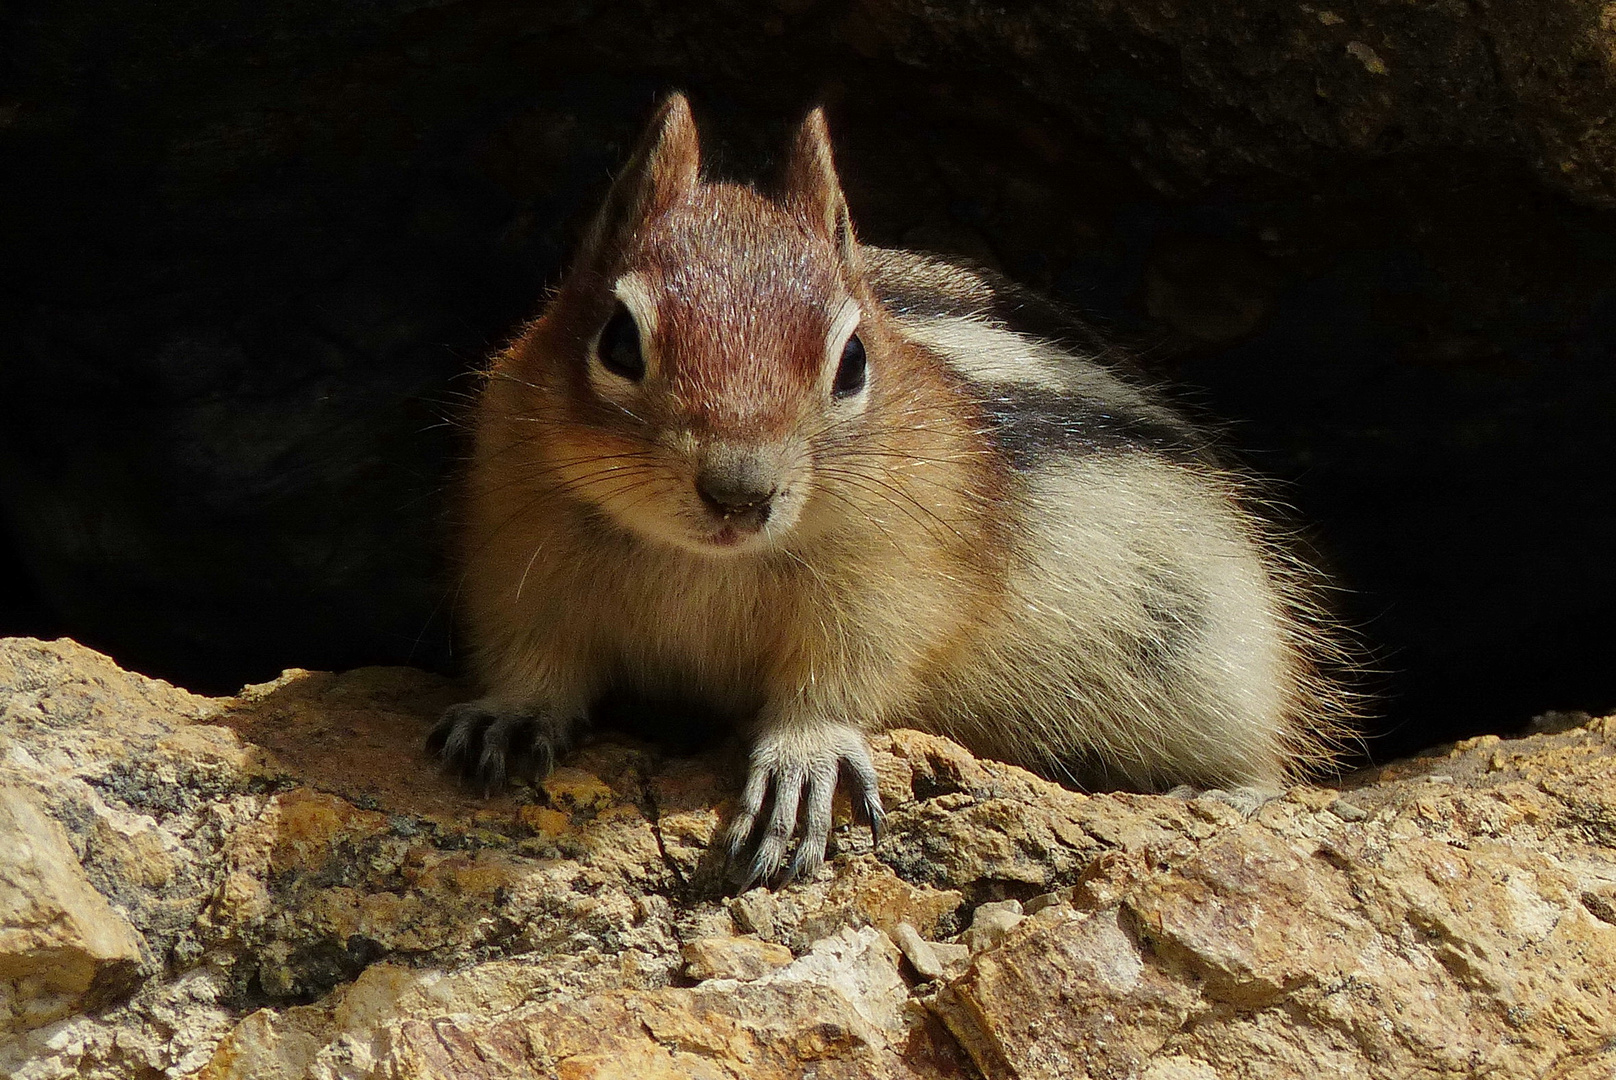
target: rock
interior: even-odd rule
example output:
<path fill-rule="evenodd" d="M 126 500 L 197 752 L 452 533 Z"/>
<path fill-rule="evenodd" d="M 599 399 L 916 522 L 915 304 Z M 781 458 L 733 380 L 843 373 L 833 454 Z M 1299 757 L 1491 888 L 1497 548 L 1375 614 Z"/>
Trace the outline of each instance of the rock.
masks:
<path fill-rule="evenodd" d="M 1355 1076 L 1396 1076 L 1416 1062 L 1457 1072 L 1534 1077 L 1572 1060 L 1608 1069 L 1616 1060 L 1603 1042 L 1616 1024 L 1616 928 L 1585 900 L 1587 887 L 1612 875 L 1610 838 L 1561 833 L 1582 813 L 1565 804 L 1553 809 L 1536 786 L 1562 776 L 1579 789 L 1610 766 L 1612 720 L 1579 729 L 1552 749 L 1480 740 L 1441 759 L 1391 768 L 1353 794 L 1380 803 L 1360 829 L 1318 815 L 1335 801 L 1302 790 L 1207 840 L 1103 861 L 1070 904 L 1052 904 L 1020 923 L 939 995 L 934 1005 L 987 1076 L 1230 1075 L 1257 1052 L 1277 1074 L 1300 1075 L 1321 1063 Z M 1550 952 L 1560 958 L 1545 969 L 1537 961 Z"/>
<path fill-rule="evenodd" d="M 896 968 L 896 950 L 877 930 L 849 931 L 820 943 L 810 954 L 756 981 L 737 983 L 715 980 L 690 989 L 666 988 L 642 995 L 604 994 L 578 1004 L 556 1004 L 521 1010 L 489 1027 L 459 1019 L 434 1022 L 406 1021 L 378 1064 L 381 1075 L 404 1075 L 517 1077 L 554 1069 L 555 1075 L 582 1080 L 703 1077 L 764 1078 L 800 1076 L 898 1078 L 967 1075 L 959 1061 L 931 1042 L 936 1036 L 923 1017 L 903 1007 L 907 994 Z"/>
<path fill-rule="evenodd" d="M 408 668 L 293 673 L 230 698 L 205 700 L 131 673 L 75 643 L 0 640 L 0 961 L 12 1026 L 0 1036 L 0 1072 L 24 1080 L 164 1074 L 207 1078 L 562 1077 L 1121 1077 L 1188 1080 L 1241 1074 L 1260 1061 L 1268 1075 L 1404 1076 L 1433 1068 L 1457 1075 L 1596 1077 L 1616 1066 L 1616 718 L 1588 719 L 1516 740 L 1482 738 L 1346 780 L 1338 789 L 1299 786 L 1247 815 L 1214 799 L 1073 793 L 916 731 L 883 734 L 875 752 L 891 830 L 873 853 L 864 829 L 838 825 L 835 856 L 814 880 L 776 891 L 721 896 L 706 852 L 735 789 L 732 748 L 684 759 L 606 737 L 578 748 L 547 781 L 484 800 L 461 790 L 422 759 L 421 734 L 456 687 Z"/>
<path fill-rule="evenodd" d="M 792 951 L 782 946 L 763 941 L 752 935 L 732 937 L 706 937 L 687 942 L 680 948 L 686 963 L 685 975 L 699 982 L 716 978 L 749 982 L 793 961 Z"/>
<path fill-rule="evenodd" d="M 800 953 L 814 942 L 844 927 L 875 926 L 892 936 L 898 924 L 907 921 L 934 937 L 950 933 L 963 898 L 960 891 L 907 882 L 870 855 L 862 854 L 845 858 L 842 874 L 822 875 L 795 888 L 778 892 L 752 890 L 730 900 L 728 908 L 736 924 L 748 931 L 781 940 Z"/>
<path fill-rule="evenodd" d="M 985 903 L 978 906 L 973 913 L 971 926 L 961 935 L 962 942 L 973 954 L 998 944 L 1006 934 L 1025 918 L 1020 901 L 1012 900 Z"/>
<path fill-rule="evenodd" d="M 926 979 L 939 979 L 959 974 L 969 957 L 970 950 L 966 945 L 952 943 L 927 941 L 909 923 L 898 923 L 894 937 L 895 942 L 919 975 Z"/>
<path fill-rule="evenodd" d="M 1139 1074 L 1175 1033 L 1188 1024 L 1199 1001 L 1192 988 L 1170 974 L 1150 967 L 1141 960 L 1139 947 L 1114 908 L 1089 917 L 1066 909 L 1049 909 L 1030 919 L 1028 932 L 974 958 L 968 972 L 942 989 L 932 1005 L 989 1080 L 1011 1077 L 1077 1077 Z"/>
<path fill-rule="evenodd" d="M 130 989 L 142 960 L 141 936 L 89 883 L 61 825 L 41 812 L 32 793 L 22 786 L 0 785 L 0 940 L 0 991 L 8 1008 L 6 1031 L 25 1031 L 98 1006 Z"/>
<path fill-rule="evenodd" d="M 970 4 L 883 0 L 863 7 L 873 48 L 889 49 L 928 72 L 1013 72 L 1025 91 L 1052 108 L 1068 111 L 1127 147 L 1163 184 L 1195 184 L 1260 166 L 1282 170 L 1403 151 L 1481 149 L 1525 159 L 1553 186 L 1608 205 L 1616 193 L 1616 145 L 1601 127 L 1616 105 L 1616 83 L 1602 61 L 1614 33 L 1597 4 L 1568 0 L 1544 4 L 1501 3 L 1480 9 L 1434 6 L 1411 12 L 1387 5 L 1299 6 L 1260 0 L 1225 0 L 1171 12 L 1139 0 L 1097 6 L 1065 0 L 1047 0 L 994 11 Z"/>

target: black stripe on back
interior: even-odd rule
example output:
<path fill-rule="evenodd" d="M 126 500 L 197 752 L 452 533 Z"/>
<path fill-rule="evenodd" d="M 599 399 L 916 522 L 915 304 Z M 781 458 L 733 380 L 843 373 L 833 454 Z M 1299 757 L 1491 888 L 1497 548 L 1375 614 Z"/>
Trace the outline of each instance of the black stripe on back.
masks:
<path fill-rule="evenodd" d="M 975 384 L 972 388 L 992 442 L 1017 471 L 1030 471 L 1052 460 L 1125 450 L 1146 450 L 1174 458 L 1204 460 L 1207 450 L 1204 437 L 1189 425 L 1155 416 L 1144 416 L 1094 400 L 1033 385 L 1014 383 Z"/>
<path fill-rule="evenodd" d="M 1078 314 L 991 271 L 972 268 L 966 271 L 977 279 L 983 289 L 976 295 L 961 295 L 897 277 L 884 277 L 876 283 L 882 303 L 896 315 L 919 317 L 959 317 L 984 319 L 1013 332 L 1061 344 L 1076 351 L 1093 354 L 1112 353 L 1109 341 Z"/>

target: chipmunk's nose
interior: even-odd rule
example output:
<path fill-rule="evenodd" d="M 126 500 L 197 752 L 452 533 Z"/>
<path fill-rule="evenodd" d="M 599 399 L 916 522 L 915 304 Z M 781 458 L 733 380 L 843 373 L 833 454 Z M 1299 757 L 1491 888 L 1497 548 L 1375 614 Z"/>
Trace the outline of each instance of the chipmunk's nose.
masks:
<path fill-rule="evenodd" d="M 694 481 L 701 499 L 714 511 L 728 516 L 751 514 L 761 518 L 766 517 L 770 503 L 776 494 L 778 485 L 776 471 L 760 454 L 746 451 L 722 450 L 710 454 Z"/>

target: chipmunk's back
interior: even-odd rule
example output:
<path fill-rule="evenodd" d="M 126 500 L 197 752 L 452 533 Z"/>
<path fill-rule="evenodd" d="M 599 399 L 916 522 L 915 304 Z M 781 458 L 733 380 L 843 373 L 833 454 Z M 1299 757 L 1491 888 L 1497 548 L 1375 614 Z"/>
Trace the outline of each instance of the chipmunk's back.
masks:
<path fill-rule="evenodd" d="M 1011 519 L 1018 556 L 1007 565 L 995 625 L 974 638 L 974 648 L 935 671 L 934 694 L 918 721 L 990 754 L 1090 785 L 1155 789 L 1180 783 L 1271 786 L 1325 759 L 1346 711 L 1345 697 L 1319 670 L 1337 657 L 1338 647 L 1323 631 L 1307 570 L 1269 537 L 1269 525 L 1247 509 L 1246 482 L 1220 467 L 1208 437 L 1147 386 L 1091 331 L 1046 303 L 971 270 L 916 253 L 866 249 L 871 279 L 905 334 L 950 367 L 1002 469 L 1014 474 L 996 511 Z M 1024 722 L 1006 726 L 993 718 L 1020 713 Z"/>

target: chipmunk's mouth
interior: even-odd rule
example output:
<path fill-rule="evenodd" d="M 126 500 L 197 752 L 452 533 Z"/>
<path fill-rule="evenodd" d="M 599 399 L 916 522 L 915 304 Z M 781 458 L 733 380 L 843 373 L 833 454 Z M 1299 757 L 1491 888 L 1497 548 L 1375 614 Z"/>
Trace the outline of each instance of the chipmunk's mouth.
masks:
<path fill-rule="evenodd" d="M 735 548 L 761 535 L 770 516 L 768 507 L 742 514 L 728 514 L 719 516 L 716 529 L 703 536 L 706 542 L 719 548 Z"/>
<path fill-rule="evenodd" d="M 705 527 L 698 534 L 703 547 L 731 551 L 749 548 L 766 541 L 767 536 L 778 531 L 778 526 L 785 525 L 791 516 L 788 497 L 785 492 L 778 492 L 765 501 L 743 508 L 707 506 Z"/>

